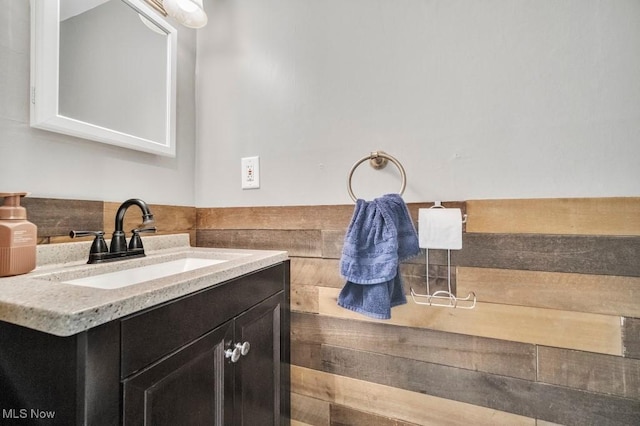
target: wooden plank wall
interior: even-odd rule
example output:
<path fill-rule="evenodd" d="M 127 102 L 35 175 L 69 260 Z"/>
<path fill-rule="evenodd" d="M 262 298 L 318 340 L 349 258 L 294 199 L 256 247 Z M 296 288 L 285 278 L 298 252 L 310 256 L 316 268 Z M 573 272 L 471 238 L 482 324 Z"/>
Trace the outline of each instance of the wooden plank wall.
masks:
<path fill-rule="evenodd" d="M 88 240 L 92 240 L 92 236 L 75 240 L 68 237 L 71 230 L 94 231 L 105 231 L 105 238 L 109 239 L 114 230 L 116 212 L 121 203 L 113 202 L 26 197 L 22 199 L 22 204 L 27 210 L 27 219 L 38 226 L 38 244 L 44 244 Z M 189 233 L 192 245 L 195 245 L 196 208 L 189 206 L 176 206 L 149 204 L 150 209 L 154 216 L 157 234 L 168 234 Z M 136 206 L 132 206 L 127 211 L 125 216 L 124 229 L 126 233 L 139 226 L 142 220 L 140 209 Z"/>
<path fill-rule="evenodd" d="M 336 298 L 344 282 L 337 272 L 342 243 L 354 206 L 328 206 L 225 208 L 197 208 L 197 241 L 199 246 L 287 249 L 292 260 L 292 425 L 633 425 L 640 424 L 640 198 L 605 198 L 601 199 L 487 200 L 446 204 L 465 208 L 468 217 L 462 250 L 453 252 L 454 276 L 458 296 L 474 290 L 479 302 L 473 311 L 420 306 L 413 303 L 393 308 L 391 321 L 376 321 L 336 306 Z M 401 266 L 406 286 L 424 292 L 425 263 L 422 256 Z M 446 275 L 444 252 L 430 251 L 430 274 L 441 286 Z M 427 207 L 429 202 L 408 205 L 415 221 L 418 208 Z"/>

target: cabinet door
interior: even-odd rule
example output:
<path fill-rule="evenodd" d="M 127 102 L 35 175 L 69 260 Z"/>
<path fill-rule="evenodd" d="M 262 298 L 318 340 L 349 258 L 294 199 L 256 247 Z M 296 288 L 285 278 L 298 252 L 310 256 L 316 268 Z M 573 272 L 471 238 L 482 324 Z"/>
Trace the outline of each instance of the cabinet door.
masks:
<path fill-rule="evenodd" d="M 236 341 L 240 343 L 248 342 L 250 346 L 249 352 L 236 363 L 236 425 L 251 426 L 280 425 L 281 365 L 281 307 L 284 302 L 284 296 L 281 292 L 250 309 L 236 319 Z"/>
<path fill-rule="evenodd" d="M 230 425 L 233 421 L 233 366 L 225 360 L 225 349 L 230 345 L 233 335 L 233 322 L 230 321 L 123 382 L 124 393 L 123 420 L 124 425 L 183 426 L 211 424 L 218 426 Z"/>

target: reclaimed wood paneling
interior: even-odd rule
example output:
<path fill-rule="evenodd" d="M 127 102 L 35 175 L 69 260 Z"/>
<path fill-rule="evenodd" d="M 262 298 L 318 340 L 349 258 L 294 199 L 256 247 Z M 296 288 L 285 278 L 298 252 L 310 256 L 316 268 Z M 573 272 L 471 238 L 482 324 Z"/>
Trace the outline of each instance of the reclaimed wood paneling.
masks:
<path fill-rule="evenodd" d="M 615 395 L 627 398 L 640 399 L 640 360 L 625 358 L 617 356 L 612 356 L 540 346 L 538 350 L 538 363 L 539 367 L 538 380 L 542 382 L 595 392 Z"/>
<path fill-rule="evenodd" d="M 208 208 L 198 208 L 197 229 L 269 229 L 273 230 L 300 229 L 308 230 L 317 229 L 346 229 L 351 219 L 354 209 L 353 205 L 316 205 L 312 206 L 288 206 L 254 207 Z"/>
<path fill-rule="evenodd" d="M 336 259 L 340 259 L 344 242 L 345 234 L 346 234 L 345 230 L 324 230 L 322 233 L 322 257 L 325 258 Z"/>
<path fill-rule="evenodd" d="M 70 200 L 46 198 L 34 198 L 26 197 L 21 200 L 21 204 L 27 209 L 27 219 L 38 226 L 38 237 L 49 237 L 60 236 L 65 238 L 65 241 L 69 241 L 68 235 L 71 230 L 96 231 L 103 230 L 103 202 L 99 201 Z"/>
<path fill-rule="evenodd" d="M 339 261 L 335 259 L 307 258 L 293 258 L 291 261 L 291 280 L 293 284 L 341 288 L 344 284 L 344 279 L 340 276 L 339 269 Z"/>
<path fill-rule="evenodd" d="M 203 247 L 237 248 L 287 250 L 290 256 L 311 257 L 320 257 L 321 253 L 320 236 L 320 231 L 308 230 L 223 230 L 205 229 L 203 230 L 197 230 L 197 238 L 198 246 Z"/>
<path fill-rule="evenodd" d="M 452 251 L 452 263 L 458 266 L 481 267 L 503 269 L 534 270 L 542 271 L 627 276 L 640 276 L 640 237 L 568 236 L 525 234 L 492 234 L 466 233 L 463 237 L 463 250 Z"/>
<path fill-rule="evenodd" d="M 553 386 L 540 383 L 536 385 L 542 388 L 531 400 L 539 418 L 563 425 L 572 426 L 583 426 L 587 425 L 600 426 L 627 426 L 640 424 L 640 404 L 637 400 L 615 397 L 604 396 L 589 392 L 575 390 L 558 386 Z"/>
<path fill-rule="evenodd" d="M 318 313 L 319 307 L 318 292 L 316 286 L 306 285 L 302 285 L 292 282 L 290 291 L 291 295 L 290 306 L 291 310 L 295 312 L 301 312 Z"/>
<path fill-rule="evenodd" d="M 317 426 L 330 426 L 330 403 L 325 401 L 294 393 L 291 393 L 291 419 L 301 423 L 299 424 L 307 424 Z"/>
<path fill-rule="evenodd" d="M 158 234 L 170 234 L 180 232 L 186 232 L 195 229 L 196 219 L 196 211 L 195 207 L 181 206 L 174 206 L 150 204 L 149 208 L 153 215 L 155 223 L 151 226 L 156 226 L 158 230 Z M 111 234 L 114 230 L 116 213 L 119 207 L 123 203 L 106 202 L 104 205 L 104 229 L 107 234 Z M 124 225 L 124 231 L 128 233 L 133 229 L 140 227 L 142 220 L 142 214 L 140 209 L 136 206 L 132 206 L 126 210 Z"/>
<path fill-rule="evenodd" d="M 73 239 L 68 236 L 70 230 L 105 231 L 105 238 L 109 239 L 115 227 L 115 217 L 117 209 L 121 203 L 94 201 L 35 198 L 25 200 L 29 210 L 29 219 L 38 225 L 39 244 L 84 241 L 90 241 L 94 237 L 88 237 Z M 154 214 L 159 234 L 189 233 L 193 245 L 195 245 L 195 207 L 188 207 L 157 205 L 150 205 L 150 209 Z M 127 233 L 141 224 L 141 212 L 135 207 L 125 215 L 124 229 Z"/>
<path fill-rule="evenodd" d="M 533 270 L 539 271 L 630 276 L 640 276 L 640 264 L 637 260 L 640 256 L 640 237 L 619 237 L 572 235 L 504 234 L 478 234 L 464 233 L 462 240 L 462 250 L 451 250 L 451 264 L 459 266 L 470 266 L 490 268 Z M 326 258 L 339 259 L 342 253 L 342 247 L 344 240 L 344 231 L 331 230 L 322 232 L 322 257 Z M 429 260 L 431 264 L 446 265 L 446 250 L 429 250 Z M 413 262 L 423 262 L 423 254 L 411 260 Z"/>
<path fill-rule="evenodd" d="M 104 231 L 108 240 L 114 229 L 116 211 L 120 203 L 113 203 L 98 201 L 70 200 L 35 198 L 28 201 L 29 209 L 29 218 L 38 225 L 39 243 L 57 243 L 79 241 L 90 241 L 93 237 L 71 239 L 68 235 L 70 230 L 77 230 Z M 150 207 L 156 218 L 156 225 L 159 229 L 158 234 L 189 233 L 193 239 L 195 235 L 195 207 L 186 207 L 151 205 Z M 124 229 L 127 233 L 141 223 L 141 215 L 137 213 L 128 213 L 125 218 Z"/>
<path fill-rule="evenodd" d="M 356 321 L 317 315 L 293 312 L 291 318 L 291 340 L 296 343 L 317 343 L 345 347 L 462 368 L 532 380 L 536 379 L 536 351 L 534 345 L 423 329 L 360 321 Z M 311 365 L 305 361 L 304 366 Z"/>
<path fill-rule="evenodd" d="M 476 292 L 479 301 L 584 312 L 598 313 L 610 315 L 640 317 L 640 278 L 602 275 L 595 275 L 497 269 L 489 268 L 476 268 L 458 267 L 457 285 L 461 294 L 466 294 L 470 291 Z"/>
<path fill-rule="evenodd" d="M 157 205 L 153 204 L 150 207 L 154 215 L 155 222 L 159 232 L 162 233 L 173 233 L 188 230 L 196 230 L 196 207 Z"/>
<path fill-rule="evenodd" d="M 622 355 L 622 341 L 619 317 L 530 307 L 504 305 L 479 302 L 473 310 L 428 307 L 417 305 L 410 300 L 407 304 L 392 308 L 391 319 L 384 321 L 390 324 L 431 329 L 519 342 L 537 344 L 589 351 L 614 355 Z M 319 288 L 319 313 L 335 317 L 371 321 L 377 321 L 343 308 L 337 305 L 338 290 L 330 288 Z"/>
<path fill-rule="evenodd" d="M 640 237 L 602 237 L 563 235 L 510 234 L 475 234 L 463 233 L 462 250 L 451 250 L 451 264 L 459 266 L 470 266 L 490 268 L 533 270 L 541 271 L 632 276 L 640 276 L 640 264 L 637 260 L 640 256 Z M 344 240 L 344 231 L 323 231 L 322 256 L 326 258 L 339 259 L 342 253 L 342 247 Z M 447 265 L 446 250 L 429 250 L 429 264 Z M 410 262 L 424 262 L 424 254 L 414 258 Z"/>
<path fill-rule="evenodd" d="M 364 412 L 335 404 L 331 404 L 331 419 L 330 426 L 373 426 L 419 426 L 418 424 L 406 422 L 399 420 L 385 417 Z"/>
<path fill-rule="evenodd" d="M 348 227 L 354 212 L 355 204 L 347 205 L 282 206 L 246 207 L 210 208 L 198 208 L 197 223 L 197 229 L 305 229 L 344 230 Z M 407 207 L 415 224 L 418 219 L 418 209 L 431 207 L 434 203 L 408 203 Z M 460 208 L 464 214 L 466 210 L 466 202 L 445 202 L 441 204 L 448 208 Z"/>
<path fill-rule="evenodd" d="M 506 200 L 457 204 L 469 215 L 462 250 L 452 252 L 453 275 L 459 297 L 475 290 L 481 302 L 471 311 L 419 306 L 412 303 L 393 309 L 391 321 L 377 321 L 338 307 L 335 300 L 344 283 L 338 271 L 345 232 L 353 212 L 353 205 L 198 209 L 198 236 L 205 236 L 203 246 L 287 249 L 292 257 L 292 338 L 291 353 L 293 386 L 306 401 L 298 402 L 301 408 L 310 401 L 332 412 L 334 424 L 361 422 L 369 424 L 391 421 L 421 424 L 494 424 L 585 425 L 636 424 L 640 398 L 631 392 L 636 358 L 640 359 L 640 322 L 638 296 L 640 245 L 637 208 L 639 200 L 596 199 L 590 200 Z M 425 252 L 401 265 L 405 288 L 414 287 L 419 293 L 425 292 Z M 440 286 L 446 282 L 446 250 L 430 250 L 429 277 Z M 415 203 L 407 206 L 417 228 L 418 209 L 429 207 L 432 203 Z M 296 419 L 291 424 L 327 424 L 324 420 Z M 519 410 L 526 416 L 509 414 L 494 407 Z M 605 369 L 587 379 L 585 375 L 590 368 Z M 615 382 L 617 377 L 632 384 L 621 388 Z M 443 398 L 420 394 L 421 390 L 440 394 Z M 420 391 L 406 390 L 401 379 Z M 466 409 L 478 410 L 479 421 Z M 541 370 L 538 382 L 535 367 L 541 362 Z M 536 345 L 545 346 L 539 353 Z"/>
<path fill-rule="evenodd" d="M 322 257 L 328 259 L 340 259 L 341 257 L 345 234 L 345 231 L 341 230 L 330 230 L 322 232 Z M 429 265 L 447 265 L 447 251 L 445 250 L 433 249 L 429 251 Z M 405 263 L 426 264 L 426 253 L 424 248 L 419 255 L 405 261 Z M 453 257 L 450 264 L 455 265 Z"/>
<path fill-rule="evenodd" d="M 525 233 L 558 234 L 609 235 L 640 235 L 640 198 L 584 198 L 481 200 L 471 200 L 466 202 L 468 218 L 467 232 L 478 233 Z"/>
<path fill-rule="evenodd" d="M 302 422 L 295 420 L 291 420 L 290 425 L 293 426 L 318 426 L 316 425 L 310 424 Z"/>
<path fill-rule="evenodd" d="M 319 343 L 307 342 L 298 340 L 295 344 L 291 346 L 291 364 L 317 370 L 322 370 L 321 348 L 323 346 Z"/>
<path fill-rule="evenodd" d="M 495 426 L 501 425 L 508 426 L 526 425 L 535 426 L 534 419 L 499 411 L 492 409 L 440 398 L 428 395 L 360 380 L 296 366 L 291 367 L 292 392 L 323 400 L 362 411 L 422 425 L 457 426 L 480 425 Z"/>
<path fill-rule="evenodd" d="M 449 291 L 449 282 L 451 287 L 451 292 L 457 296 L 457 269 L 454 265 L 449 268 L 446 266 L 433 264 L 430 258 L 429 273 L 429 292 L 432 294 L 437 291 Z M 413 287 L 414 291 L 419 294 L 427 294 L 427 286 L 425 265 L 411 264 L 401 264 L 401 273 L 405 283 L 405 287 Z M 467 293 L 458 295 L 464 298 Z M 407 294 L 410 294 L 410 290 L 408 290 Z"/>
<path fill-rule="evenodd" d="M 627 425 L 640 424 L 640 403 L 631 399 L 600 395 L 589 392 L 501 376 L 455 368 L 413 360 L 325 345 L 323 349 L 323 370 L 329 373 L 388 386 L 495 409 L 528 417 L 536 416 L 543 419 L 570 425 L 582 426 L 586 424 L 605 425 Z"/>
<path fill-rule="evenodd" d="M 299 258 L 293 257 L 291 265 L 292 275 L 291 274 L 292 285 L 300 285 L 304 284 L 312 286 L 342 288 L 346 282 L 340 274 L 339 260 L 335 259 L 305 258 Z M 405 289 L 405 293 L 409 294 L 412 286 L 417 293 L 426 293 L 426 269 L 424 264 L 414 263 L 404 263 L 400 265 L 400 272 L 403 278 Z M 439 265 L 430 265 L 429 271 L 431 292 L 447 288 L 447 268 Z M 451 276 L 452 288 L 455 293 L 456 287 L 456 269 L 451 267 Z"/>
<path fill-rule="evenodd" d="M 625 357 L 640 359 L 640 318 L 628 318 L 623 318 L 622 330 L 624 354 Z"/>

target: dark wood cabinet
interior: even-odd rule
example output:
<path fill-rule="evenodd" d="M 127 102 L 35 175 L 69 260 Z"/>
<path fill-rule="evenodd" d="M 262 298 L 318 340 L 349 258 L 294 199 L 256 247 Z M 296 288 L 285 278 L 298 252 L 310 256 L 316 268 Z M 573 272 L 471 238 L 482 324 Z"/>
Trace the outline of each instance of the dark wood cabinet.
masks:
<path fill-rule="evenodd" d="M 125 380 L 123 384 L 124 416 L 123 425 L 140 425 L 147 424 L 156 426 L 193 425 L 233 425 L 233 382 L 232 366 L 224 357 L 226 342 L 231 342 L 233 337 L 233 323 L 229 322 L 146 369 Z"/>
<path fill-rule="evenodd" d="M 236 341 L 241 345 L 250 345 L 250 350 L 235 363 L 235 411 L 237 417 L 233 423 L 226 423 L 240 426 L 269 425 L 279 425 L 281 416 L 280 410 L 281 402 L 280 384 L 283 380 L 281 368 L 281 312 L 280 305 L 283 301 L 277 296 L 269 299 L 244 313 L 235 320 L 235 331 Z"/>
<path fill-rule="evenodd" d="M 224 426 L 289 425 L 289 265 L 287 261 L 124 318 L 94 328 L 74 336 L 58 337 L 6 323 L 0 323 L 0 413 L 5 416 L 22 414 L 20 410 L 55 410 L 55 419 L 42 420 L 30 418 L 23 424 L 98 425 L 217 425 Z"/>
<path fill-rule="evenodd" d="M 278 293 L 177 351 L 140 372 L 124 380 L 124 425 L 183 426 L 212 424 L 217 426 L 234 425 L 281 425 L 280 401 L 281 385 L 280 313 L 283 302 L 283 293 Z M 242 347 L 247 352 L 242 355 Z"/>

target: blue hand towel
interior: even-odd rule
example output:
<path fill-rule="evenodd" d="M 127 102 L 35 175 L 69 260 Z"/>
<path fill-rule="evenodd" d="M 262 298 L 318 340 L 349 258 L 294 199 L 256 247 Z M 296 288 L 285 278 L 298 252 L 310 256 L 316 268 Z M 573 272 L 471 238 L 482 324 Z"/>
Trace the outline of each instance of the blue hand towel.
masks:
<path fill-rule="evenodd" d="M 340 273 L 347 281 L 338 298 L 338 305 L 377 319 L 389 319 L 391 307 L 407 303 L 399 270 L 400 263 L 420 253 L 417 234 L 406 205 L 399 194 L 388 194 L 369 202 L 361 199 L 357 200 L 355 210 L 346 234 L 340 264 Z"/>

